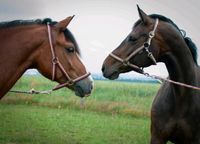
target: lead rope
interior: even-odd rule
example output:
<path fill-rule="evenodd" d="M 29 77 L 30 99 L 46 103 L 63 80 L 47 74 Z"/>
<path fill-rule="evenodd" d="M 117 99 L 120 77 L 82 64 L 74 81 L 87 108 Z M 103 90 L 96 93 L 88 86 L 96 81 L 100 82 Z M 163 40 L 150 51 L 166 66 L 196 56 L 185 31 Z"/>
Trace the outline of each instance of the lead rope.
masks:
<path fill-rule="evenodd" d="M 24 91 L 12 90 L 8 91 L 14 93 L 18 93 L 31 94 L 51 94 L 52 90 L 53 89 L 42 91 L 37 91 L 33 89 L 32 89 L 28 91 Z"/>
<path fill-rule="evenodd" d="M 175 81 L 169 79 L 154 75 L 150 75 L 149 73 L 141 73 L 144 75 L 151 78 L 158 80 L 159 83 L 162 83 L 164 81 L 175 84 L 181 86 L 196 90 L 199 90 L 200 92 L 200 87 L 195 86 L 183 83 Z"/>

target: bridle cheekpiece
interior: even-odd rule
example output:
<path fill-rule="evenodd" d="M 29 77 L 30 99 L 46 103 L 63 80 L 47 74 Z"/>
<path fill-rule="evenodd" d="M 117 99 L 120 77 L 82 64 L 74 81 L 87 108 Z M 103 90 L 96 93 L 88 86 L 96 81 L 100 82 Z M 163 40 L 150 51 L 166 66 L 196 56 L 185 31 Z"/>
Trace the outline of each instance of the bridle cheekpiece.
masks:
<path fill-rule="evenodd" d="M 64 68 L 60 61 L 59 62 L 59 58 L 56 56 L 55 49 L 53 46 L 52 37 L 50 25 L 51 24 L 47 23 L 48 35 L 48 36 L 50 47 L 51 52 L 52 56 L 52 66 L 53 64 L 52 73 L 52 81 L 56 80 L 55 79 L 56 71 L 56 66 L 58 67 L 68 80 L 68 81 L 62 84 L 60 84 L 53 88 L 53 90 L 56 90 L 66 86 L 71 86 L 75 84 L 75 83 L 88 77 L 89 75 L 90 77 L 90 73 L 88 72 L 85 74 L 81 76 L 74 79 L 72 79 Z"/>

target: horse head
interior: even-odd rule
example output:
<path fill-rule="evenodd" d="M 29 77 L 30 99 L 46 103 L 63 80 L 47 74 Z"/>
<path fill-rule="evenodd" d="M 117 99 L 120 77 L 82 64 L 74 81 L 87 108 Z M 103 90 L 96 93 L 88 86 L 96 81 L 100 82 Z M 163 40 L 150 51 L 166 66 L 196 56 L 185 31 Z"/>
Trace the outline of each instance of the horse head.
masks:
<path fill-rule="evenodd" d="M 55 24 L 52 24 L 47 22 L 46 37 L 46 41 L 42 44 L 42 48 L 41 48 L 37 57 L 37 69 L 46 77 L 60 83 L 61 84 L 54 88 L 54 90 L 63 87 L 67 86 L 69 88 L 75 91 L 75 94 L 82 97 L 90 94 L 93 87 L 93 82 L 80 58 L 79 54 L 79 50 L 75 40 L 73 36 L 67 28 L 66 30 L 66 28 L 72 19 L 74 17 L 67 17 L 67 18 Z"/>
<path fill-rule="evenodd" d="M 122 42 L 105 60 L 103 64 L 102 69 L 103 75 L 107 78 L 111 79 L 115 79 L 118 78 L 119 74 L 128 72 L 132 70 L 137 71 L 135 72 L 143 73 L 143 72 L 142 68 L 147 67 L 154 64 L 160 60 L 160 50 L 161 52 L 163 47 L 167 49 L 163 44 L 163 40 L 160 33 L 161 29 L 159 20 L 157 19 L 152 18 L 149 16 L 142 10 L 141 10 L 138 5 L 138 11 L 140 19 L 135 23 L 132 29 L 132 30 L 128 35 Z"/>

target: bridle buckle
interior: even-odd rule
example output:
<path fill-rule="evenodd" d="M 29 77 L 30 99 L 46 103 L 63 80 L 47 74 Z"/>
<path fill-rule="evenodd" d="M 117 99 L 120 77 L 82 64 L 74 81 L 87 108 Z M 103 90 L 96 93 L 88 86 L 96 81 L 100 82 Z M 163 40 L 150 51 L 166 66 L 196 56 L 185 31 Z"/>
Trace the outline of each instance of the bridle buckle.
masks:
<path fill-rule="evenodd" d="M 74 81 L 73 80 L 69 80 L 68 83 L 69 87 L 70 86 L 74 85 Z"/>
<path fill-rule="evenodd" d="M 144 43 L 144 48 L 147 48 L 151 45 L 147 42 Z"/>
<path fill-rule="evenodd" d="M 59 61 L 57 57 L 54 57 L 52 60 L 52 62 L 53 64 L 57 64 L 58 62 Z"/>
<path fill-rule="evenodd" d="M 124 61 L 122 62 L 124 66 L 129 66 L 130 64 L 130 62 L 126 60 L 122 60 Z"/>
<path fill-rule="evenodd" d="M 149 32 L 149 38 L 153 38 L 155 36 L 154 31 L 150 31 L 152 32 Z"/>

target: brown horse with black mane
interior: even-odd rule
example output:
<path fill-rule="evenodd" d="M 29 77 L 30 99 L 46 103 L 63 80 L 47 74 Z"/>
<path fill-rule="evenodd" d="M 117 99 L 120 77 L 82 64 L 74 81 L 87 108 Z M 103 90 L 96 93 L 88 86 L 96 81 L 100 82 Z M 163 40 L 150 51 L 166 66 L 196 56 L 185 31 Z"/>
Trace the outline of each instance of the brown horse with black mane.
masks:
<path fill-rule="evenodd" d="M 66 28 L 72 19 L 74 17 L 69 17 L 59 22 L 53 22 L 49 19 L 29 21 L 25 20 L 19 20 L 8 22 L 4 22 L 0 23 L 0 86 L 0 99 L 4 96 L 16 82 L 27 69 L 35 68 L 44 76 L 49 79 L 51 79 L 61 84 L 53 89 L 55 90 L 63 87 L 67 87 L 75 91 L 76 95 L 83 97 L 90 94 L 93 87 L 93 83 L 89 73 L 87 72 L 85 67 L 81 61 L 79 55 L 79 49 L 74 37 L 73 36 L 70 31 Z"/>
<path fill-rule="evenodd" d="M 105 60 L 102 69 L 104 76 L 110 79 L 117 79 L 120 73 L 124 73 L 133 70 L 143 74 L 143 71 L 141 68 L 156 64 L 156 62 L 164 62 L 169 73 L 169 78 L 172 80 L 195 86 L 200 88 L 200 69 L 197 63 L 197 54 L 195 45 L 190 38 L 186 37 L 173 21 L 163 16 L 155 14 L 151 15 L 145 14 L 138 6 L 138 10 L 140 18 L 135 24 L 131 32 L 120 45 L 120 46 L 113 51 Z M 196 90 L 169 83 L 164 81 L 153 102 L 151 112 L 151 144 L 165 144 L 170 141 L 176 144 L 200 144 L 200 92 Z"/>

